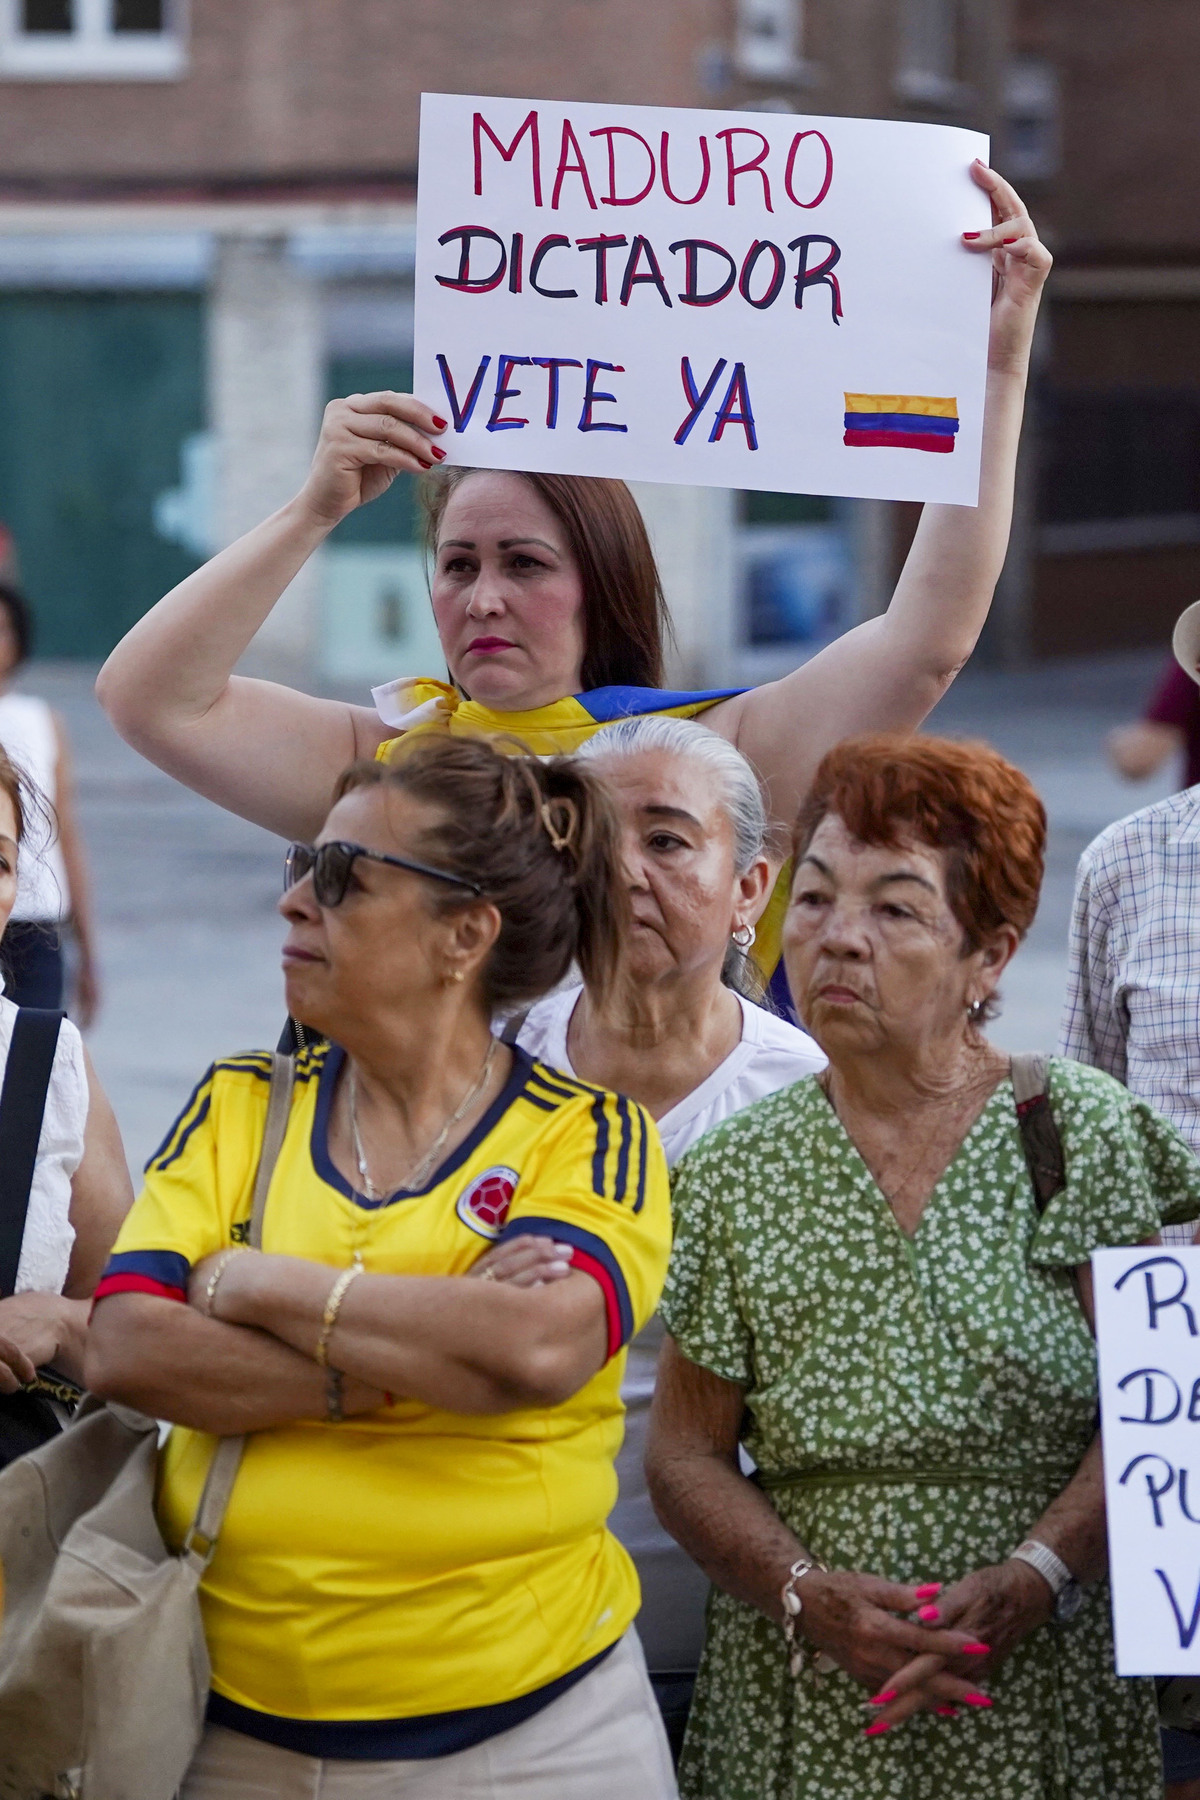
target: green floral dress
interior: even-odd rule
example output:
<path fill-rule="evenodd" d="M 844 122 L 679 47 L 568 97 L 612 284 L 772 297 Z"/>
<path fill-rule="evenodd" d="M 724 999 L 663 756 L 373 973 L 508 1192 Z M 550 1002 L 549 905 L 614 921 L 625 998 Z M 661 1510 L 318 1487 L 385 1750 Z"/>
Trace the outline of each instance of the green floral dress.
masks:
<path fill-rule="evenodd" d="M 1006 1556 L 1074 1473 L 1095 1430 L 1097 1391 L 1093 1345 L 1070 1271 L 1098 1247 L 1142 1241 L 1164 1224 L 1200 1217 L 1200 1164 L 1171 1126 L 1107 1075 L 1063 1059 L 1051 1061 L 1050 1096 L 1065 1150 L 1068 1185 L 1039 1218 L 1016 1122 L 1011 1082 L 1001 1082 L 931 1196 L 914 1236 L 905 1236 L 814 1077 L 752 1105 L 706 1136 L 676 1169 L 677 1234 L 662 1314 L 686 1357 L 748 1391 L 744 1441 L 775 1508 L 807 1547 L 831 1564 L 904 1582 L 951 1581 Z M 790 1680 L 780 1629 L 750 1607 L 716 1590 L 679 1779 L 683 1800 L 1040 1800 L 1159 1800 L 1162 1782 L 1152 1685 L 1114 1675 L 1108 1584 L 1099 1585 L 1070 1624 L 1048 1624 L 1027 1637 L 989 1683 L 995 1706 L 944 1719 L 922 1714 L 889 1734 L 865 1739 L 864 1690 L 842 1671 Z"/>

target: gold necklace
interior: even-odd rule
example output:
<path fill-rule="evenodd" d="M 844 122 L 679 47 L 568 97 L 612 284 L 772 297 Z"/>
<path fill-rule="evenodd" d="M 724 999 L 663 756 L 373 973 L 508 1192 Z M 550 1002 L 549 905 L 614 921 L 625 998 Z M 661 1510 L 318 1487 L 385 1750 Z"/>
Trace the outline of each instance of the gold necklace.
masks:
<path fill-rule="evenodd" d="M 499 1041 L 489 1034 L 489 1044 L 480 1073 L 451 1115 L 447 1119 L 433 1143 L 402 1185 L 409 1192 L 420 1189 L 436 1165 L 436 1160 L 454 1127 L 464 1118 L 485 1087 Z M 396 1188 L 381 1192 L 375 1188 L 369 1175 L 359 1127 L 357 1108 L 357 1086 L 355 1065 L 351 1059 L 349 1073 L 349 1115 L 357 1168 L 365 1197 L 370 1200 L 380 1200 Z"/>

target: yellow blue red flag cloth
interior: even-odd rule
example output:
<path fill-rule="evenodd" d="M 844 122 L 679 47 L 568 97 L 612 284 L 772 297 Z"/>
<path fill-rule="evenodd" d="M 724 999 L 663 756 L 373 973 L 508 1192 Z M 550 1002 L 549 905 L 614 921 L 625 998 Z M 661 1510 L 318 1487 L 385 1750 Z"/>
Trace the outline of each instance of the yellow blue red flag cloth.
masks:
<path fill-rule="evenodd" d="M 544 756 L 569 754 L 603 727 L 626 717 L 664 716 L 694 718 L 711 707 L 746 690 L 738 688 L 696 691 L 678 691 L 628 686 L 610 686 L 570 696 L 540 708 L 519 712 L 500 712 L 465 697 L 447 683 L 428 678 L 402 678 L 371 690 L 380 718 L 399 733 L 381 744 L 376 754 L 379 760 L 388 761 L 402 740 L 414 734 L 499 735 L 518 740 L 533 754 Z M 778 968 L 780 981 L 772 990 L 783 1008 L 789 1005 L 780 965 L 782 923 L 790 892 L 790 860 L 781 870 L 768 905 L 758 924 L 755 944 L 751 954 L 765 981 L 770 983 Z"/>

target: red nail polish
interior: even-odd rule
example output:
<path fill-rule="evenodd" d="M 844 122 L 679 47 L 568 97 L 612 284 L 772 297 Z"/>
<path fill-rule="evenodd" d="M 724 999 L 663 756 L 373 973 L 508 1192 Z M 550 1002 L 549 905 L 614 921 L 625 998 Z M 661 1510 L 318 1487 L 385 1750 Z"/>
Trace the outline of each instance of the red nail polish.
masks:
<path fill-rule="evenodd" d="M 980 1693 L 974 1692 L 964 1696 L 965 1703 L 982 1708 L 990 1708 L 993 1703 L 990 1698 Z"/>
<path fill-rule="evenodd" d="M 973 1642 L 965 1644 L 962 1648 L 964 1653 L 974 1655 L 986 1655 L 990 1654 L 990 1646 L 980 1642 Z"/>
<path fill-rule="evenodd" d="M 897 1691 L 892 1690 L 885 1690 L 869 1700 L 868 1704 L 874 1706 L 883 1706 L 895 1701 L 898 1697 Z"/>
<path fill-rule="evenodd" d="M 957 1717 L 957 1708 L 951 1705 L 940 1706 L 935 1709 L 938 1716 L 943 1717 Z"/>
<path fill-rule="evenodd" d="M 927 1583 L 914 1589 L 917 1600 L 929 1600 L 938 1594 L 941 1590 L 941 1583 Z"/>
<path fill-rule="evenodd" d="M 434 459 L 440 461 L 445 459 L 446 453 L 443 449 L 437 446 L 431 446 L 431 453 Z"/>
<path fill-rule="evenodd" d="M 433 424 L 436 430 L 442 430 L 447 429 L 448 421 L 435 415 L 433 418 Z"/>
<path fill-rule="evenodd" d="M 962 233 L 963 238 L 969 240 L 977 240 L 982 234 L 978 231 L 968 231 Z"/>
<path fill-rule="evenodd" d="M 864 1729 L 863 1735 L 868 1736 L 879 1735 L 891 1729 L 890 1724 L 885 1722 L 877 1721 Z"/>
<path fill-rule="evenodd" d="M 923 1622 L 930 1623 L 939 1619 L 940 1615 L 939 1609 L 932 1605 L 927 1605 L 920 1608 L 917 1613 L 918 1619 Z"/>
<path fill-rule="evenodd" d="M 1010 246 L 1015 244 L 1020 241 L 1018 237 L 1014 237 L 1003 240 L 1002 241 L 1005 246 Z"/>
<path fill-rule="evenodd" d="M 431 462 L 418 458 L 419 463 L 423 470 L 427 472 L 430 471 L 433 465 Z"/>

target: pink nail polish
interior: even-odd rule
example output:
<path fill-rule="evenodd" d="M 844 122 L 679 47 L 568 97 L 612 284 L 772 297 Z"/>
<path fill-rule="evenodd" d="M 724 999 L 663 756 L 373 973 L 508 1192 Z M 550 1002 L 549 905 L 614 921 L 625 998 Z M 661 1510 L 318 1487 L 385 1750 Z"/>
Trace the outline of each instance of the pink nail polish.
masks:
<path fill-rule="evenodd" d="M 877 1721 L 864 1729 L 863 1736 L 869 1736 L 878 1735 L 886 1732 L 891 1729 L 890 1724 L 885 1722 Z"/>
<path fill-rule="evenodd" d="M 438 431 L 447 429 L 448 421 L 437 416 L 433 416 L 433 425 Z"/>
<path fill-rule="evenodd" d="M 962 1646 L 963 1653 L 974 1655 L 986 1655 L 990 1654 L 990 1646 L 980 1642 L 971 1642 Z"/>
<path fill-rule="evenodd" d="M 965 1703 L 981 1708 L 990 1708 L 994 1702 L 988 1697 L 980 1693 L 974 1692 L 964 1696 Z"/>
<path fill-rule="evenodd" d="M 445 459 L 446 453 L 443 449 L 435 445 L 431 447 L 431 453 L 433 458 L 440 461 Z"/>
<path fill-rule="evenodd" d="M 939 1609 L 932 1605 L 927 1605 L 920 1608 L 917 1613 L 918 1619 L 925 1623 L 930 1623 L 938 1620 L 940 1616 Z"/>
<path fill-rule="evenodd" d="M 940 1706 L 935 1709 L 938 1716 L 943 1717 L 957 1717 L 957 1708 L 951 1705 Z"/>
<path fill-rule="evenodd" d="M 883 1706 L 892 1702 L 898 1698 L 897 1692 L 893 1690 L 884 1690 L 869 1700 L 868 1704 L 874 1706 Z"/>
<path fill-rule="evenodd" d="M 929 1600 L 941 1592 L 941 1583 L 925 1583 L 914 1590 L 917 1600 Z"/>
<path fill-rule="evenodd" d="M 965 240 L 977 240 L 981 235 L 980 231 L 969 231 L 961 233 Z"/>

